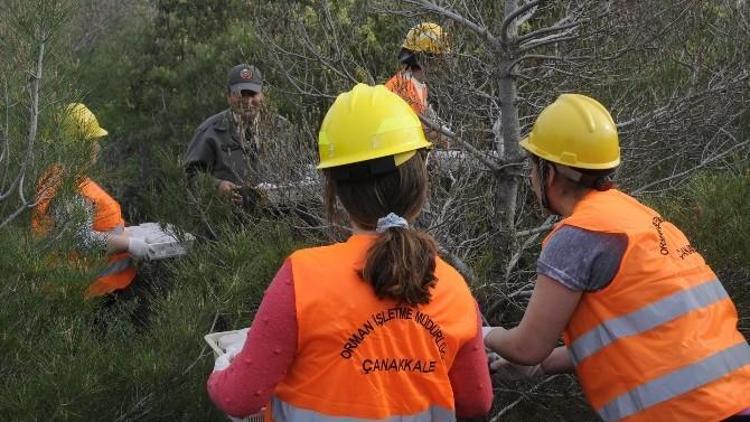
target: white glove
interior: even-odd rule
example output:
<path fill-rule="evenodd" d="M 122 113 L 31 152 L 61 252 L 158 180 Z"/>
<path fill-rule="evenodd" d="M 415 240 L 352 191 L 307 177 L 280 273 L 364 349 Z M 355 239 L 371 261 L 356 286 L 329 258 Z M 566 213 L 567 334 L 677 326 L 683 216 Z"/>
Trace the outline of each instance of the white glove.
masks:
<path fill-rule="evenodd" d="M 133 257 L 139 259 L 147 259 L 150 252 L 153 253 L 151 244 L 150 245 L 141 238 L 131 237 L 128 244 L 128 253 Z"/>
<path fill-rule="evenodd" d="M 543 376 L 544 372 L 540 364 L 532 366 L 526 366 L 513 363 L 497 355 L 495 359 L 490 362 L 490 370 L 494 378 L 506 381 L 514 381 L 526 379 L 531 379 Z"/>

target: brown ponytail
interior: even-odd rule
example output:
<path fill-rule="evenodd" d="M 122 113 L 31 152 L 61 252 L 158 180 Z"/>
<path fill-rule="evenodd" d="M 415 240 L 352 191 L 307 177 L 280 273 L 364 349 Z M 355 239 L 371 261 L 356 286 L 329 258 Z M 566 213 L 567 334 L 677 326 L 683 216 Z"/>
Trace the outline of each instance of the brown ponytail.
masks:
<path fill-rule="evenodd" d="M 338 180 L 327 170 L 326 201 L 330 219 L 335 219 L 335 201 L 337 197 L 354 223 L 363 230 L 376 230 L 377 220 L 392 212 L 404 218 L 412 224 L 420 213 L 428 192 L 427 172 L 422 154 L 418 152 L 406 162 L 387 173 L 351 180 Z M 366 262 L 360 272 L 361 277 L 372 285 L 377 297 L 384 299 L 392 299 L 406 305 L 427 304 L 432 296 L 430 290 L 435 284 L 436 280 L 434 273 L 437 246 L 430 234 L 411 228 L 392 227 L 380 234 L 367 253 Z"/>

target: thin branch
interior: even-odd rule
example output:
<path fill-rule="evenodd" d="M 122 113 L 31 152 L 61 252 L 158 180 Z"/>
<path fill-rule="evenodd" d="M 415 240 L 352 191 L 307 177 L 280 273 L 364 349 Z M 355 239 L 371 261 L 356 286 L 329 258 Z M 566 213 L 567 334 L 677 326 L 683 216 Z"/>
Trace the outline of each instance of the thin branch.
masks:
<path fill-rule="evenodd" d="M 569 35 L 575 32 L 575 29 L 569 29 L 559 33 L 555 33 L 551 34 L 531 40 L 527 42 L 519 43 L 519 47 L 523 48 L 528 47 L 533 47 L 547 41 L 551 40 L 555 40 Z"/>
<path fill-rule="evenodd" d="M 514 254 L 511 258 L 506 268 L 505 275 L 505 282 L 506 284 L 510 281 L 511 275 L 517 264 L 524 252 L 539 236 L 542 232 L 538 232 L 531 236 L 526 239 L 518 250 Z M 550 217 L 548 221 L 552 218 Z"/>
<path fill-rule="evenodd" d="M 0 142 L 2 142 L 2 151 L 0 154 L 0 163 L 1 165 L 5 159 L 6 165 L 5 172 L 7 172 L 10 161 L 9 157 L 10 153 L 10 147 L 9 149 L 10 139 L 9 141 L 10 133 L 10 102 L 8 85 L 8 81 L 4 79 L 4 93 L 5 115 L 5 127 L 0 135 L 2 138 Z M 0 182 L 0 192 L 5 182 L 5 173 L 2 182 Z"/>
<path fill-rule="evenodd" d="M 449 10 L 434 3 L 426 0 L 401 0 L 407 3 L 419 5 L 428 11 L 441 15 L 453 21 L 466 27 L 488 41 L 491 46 L 497 51 L 501 51 L 503 47 L 503 43 L 494 35 L 490 32 L 488 28 L 482 26 L 466 18 L 451 10 Z"/>
<path fill-rule="evenodd" d="M 26 204 L 26 203 L 20 206 L 4 220 L 0 224 L 0 229 L 1 229 L 13 220 L 24 211 L 31 208 L 35 207 L 38 203 L 37 201 L 30 203 Z"/>
<path fill-rule="evenodd" d="M 536 13 L 537 7 L 535 6 L 528 11 L 523 15 L 518 18 L 517 17 L 516 23 L 517 27 L 521 26 L 522 25 L 528 21 Z"/>
<path fill-rule="evenodd" d="M 470 285 L 475 281 L 475 276 L 470 266 L 463 262 L 463 260 L 440 245 L 438 245 L 438 250 L 439 254 L 443 255 L 446 259 L 466 280 Z"/>
<path fill-rule="evenodd" d="M 0 194 L 0 201 L 2 201 L 11 195 L 15 190 L 17 186 L 21 186 L 24 179 L 27 168 L 33 156 L 33 145 L 37 135 L 39 111 L 39 99 L 40 85 L 43 69 L 43 64 L 46 42 L 46 38 L 40 42 L 36 73 L 31 73 L 32 85 L 30 92 L 31 98 L 31 103 L 29 107 L 30 117 L 30 124 L 27 142 L 27 153 L 22 163 L 18 174 L 11 185 L 6 192 Z M 27 203 L 21 191 L 20 193 L 23 205 L 26 207 Z M 8 222 L 6 220 L 0 227 Z"/>
<path fill-rule="evenodd" d="M 514 236 L 519 237 L 533 235 L 547 231 L 551 229 L 554 225 L 553 223 L 549 223 L 545 222 L 544 224 L 538 227 L 531 229 L 516 232 Z"/>
<path fill-rule="evenodd" d="M 562 57 L 558 56 L 543 55 L 537 54 L 528 54 L 520 57 L 511 62 L 507 67 L 506 72 L 512 72 L 512 69 L 523 60 L 533 59 L 552 60 L 561 61 L 566 60 Z"/>
<path fill-rule="evenodd" d="M 420 116 L 420 120 L 431 129 L 453 140 L 455 140 L 464 147 L 467 151 L 478 159 L 490 169 L 494 171 L 500 171 L 501 169 L 497 163 L 488 158 L 486 153 L 484 153 L 469 143 L 460 138 L 456 134 L 445 127 L 438 124 L 430 120 Z"/>
<path fill-rule="evenodd" d="M 507 405 L 496 414 L 493 417 L 489 422 L 495 422 L 500 421 L 502 417 L 516 406 L 525 399 L 529 399 L 527 393 L 521 392 L 521 396 L 513 402 Z M 545 384 L 559 377 L 559 375 L 553 375 L 537 384 L 532 388 L 531 388 L 530 392 L 533 392 L 538 389 Z"/>
<path fill-rule="evenodd" d="M 539 29 L 532 32 L 526 34 L 518 38 L 518 42 L 521 44 L 529 40 L 531 40 L 550 34 L 557 32 L 576 28 L 583 22 L 576 21 L 566 25 L 556 26 L 545 28 Z"/>
<path fill-rule="evenodd" d="M 536 42 L 530 42 L 525 46 L 517 50 L 516 54 L 523 54 L 534 49 L 541 47 L 546 45 L 553 44 L 565 41 L 575 40 L 579 38 L 578 36 L 562 36 L 562 34 L 557 34 L 554 36 L 552 36 L 544 40 Z"/>
<path fill-rule="evenodd" d="M 655 181 L 646 184 L 632 191 L 632 195 L 636 195 L 653 186 L 679 178 L 687 175 L 716 161 L 724 157 L 738 149 L 750 144 L 750 140 L 747 140 L 728 149 L 723 152 L 701 162 L 697 165 L 689 169 Z"/>
<path fill-rule="evenodd" d="M 517 17 L 529 10 L 536 7 L 544 1 L 542 0 L 534 0 L 518 8 L 504 19 L 501 29 L 501 38 L 504 43 L 507 43 L 508 39 L 507 31 L 508 27 L 515 19 Z"/>

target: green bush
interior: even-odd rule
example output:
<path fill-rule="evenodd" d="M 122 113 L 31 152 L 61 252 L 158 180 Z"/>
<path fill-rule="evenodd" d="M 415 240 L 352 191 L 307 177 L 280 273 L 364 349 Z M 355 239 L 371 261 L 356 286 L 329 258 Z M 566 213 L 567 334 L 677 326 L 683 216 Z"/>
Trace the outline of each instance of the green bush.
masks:
<path fill-rule="evenodd" d="M 50 267 L 47 254 L 33 253 L 37 245 L 20 231 L 1 238 L 0 266 L 13 276 L 5 282 L 0 298 L 0 323 L 4 328 L 0 337 L 0 371 L 3 381 L 0 397 L 0 420 L 225 420 L 211 403 L 205 391 L 205 382 L 213 364 L 213 356 L 202 337 L 212 330 L 247 327 L 268 283 L 294 244 L 287 228 L 265 225 L 251 230 L 222 233 L 220 241 L 196 244 L 189 256 L 182 259 L 143 264 L 139 267 L 140 282 L 151 286 L 151 322 L 145 329 L 135 325 L 128 314 L 135 303 L 131 301 L 104 312 L 99 301 L 83 301 L 82 294 L 92 275 L 63 263 Z M 100 321 L 103 317 L 109 322 L 105 328 Z M 215 327 L 220 321 L 225 327 Z"/>

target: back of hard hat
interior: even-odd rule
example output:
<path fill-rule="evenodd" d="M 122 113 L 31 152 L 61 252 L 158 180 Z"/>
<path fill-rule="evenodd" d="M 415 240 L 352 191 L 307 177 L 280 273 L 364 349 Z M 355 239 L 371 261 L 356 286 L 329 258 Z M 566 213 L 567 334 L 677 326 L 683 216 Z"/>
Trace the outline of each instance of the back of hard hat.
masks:
<path fill-rule="evenodd" d="M 619 138 L 616 125 L 607 109 L 597 101 L 587 96 L 578 94 L 562 94 L 556 101 L 545 108 L 536 120 L 529 136 L 521 141 L 520 145 L 532 154 L 548 161 L 576 168 L 596 170 L 612 169 L 620 165 L 620 155 Z"/>
<path fill-rule="evenodd" d="M 71 103 L 64 109 L 62 121 L 62 127 L 66 135 L 74 139 L 97 139 L 105 136 L 109 133 L 100 126 L 96 117 L 83 103 Z"/>
<path fill-rule="evenodd" d="M 440 25 L 430 22 L 423 22 L 411 28 L 408 32 L 403 42 L 402 47 L 417 53 L 426 53 L 438 55 L 450 53 L 450 50 L 447 35 Z"/>
<path fill-rule="evenodd" d="M 358 84 L 353 89 L 338 96 L 324 118 L 319 134 L 319 145 L 320 162 L 317 168 L 324 169 L 346 165 L 394 155 L 397 166 L 413 155 L 416 150 L 432 146 L 425 138 L 420 120 L 410 106 L 400 97 L 381 85 L 373 86 Z"/>

